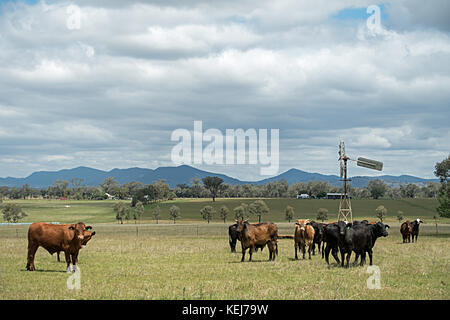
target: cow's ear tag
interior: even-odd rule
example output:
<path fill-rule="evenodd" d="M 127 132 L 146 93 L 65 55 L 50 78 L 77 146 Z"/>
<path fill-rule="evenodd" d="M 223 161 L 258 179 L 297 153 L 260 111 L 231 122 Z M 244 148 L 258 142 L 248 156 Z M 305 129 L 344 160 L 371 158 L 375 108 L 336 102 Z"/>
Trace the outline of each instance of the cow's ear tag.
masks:
<path fill-rule="evenodd" d="M 384 227 L 386 228 L 387 231 L 389 228 L 389 226 Z"/>
<path fill-rule="evenodd" d="M 348 231 L 350 228 L 350 226 L 345 227 L 347 228 Z"/>

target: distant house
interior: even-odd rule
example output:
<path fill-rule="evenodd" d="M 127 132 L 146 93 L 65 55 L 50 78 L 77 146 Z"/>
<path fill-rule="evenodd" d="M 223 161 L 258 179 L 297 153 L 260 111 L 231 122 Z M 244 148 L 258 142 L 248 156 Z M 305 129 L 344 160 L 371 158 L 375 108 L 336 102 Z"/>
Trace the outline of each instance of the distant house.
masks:
<path fill-rule="evenodd" d="M 119 200 L 119 198 L 108 193 L 105 193 L 106 197 L 107 195 L 108 200 Z"/>
<path fill-rule="evenodd" d="M 299 194 L 301 195 L 297 195 L 297 199 L 310 199 L 310 196 L 307 194 Z"/>
<path fill-rule="evenodd" d="M 341 193 L 327 193 L 326 198 L 327 199 L 339 199 L 345 194 Z M 348 198 L 352 198 L 349 194 L 348 197 Z"/>

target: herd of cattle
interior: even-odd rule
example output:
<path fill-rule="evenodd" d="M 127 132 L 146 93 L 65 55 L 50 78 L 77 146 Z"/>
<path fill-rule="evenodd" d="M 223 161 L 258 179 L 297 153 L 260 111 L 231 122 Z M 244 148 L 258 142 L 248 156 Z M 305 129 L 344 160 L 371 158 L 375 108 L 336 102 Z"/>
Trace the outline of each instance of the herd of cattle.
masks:
<path fill-rule="evenodd" d="M 367 252 L 372 266 L 373 248 L 377 239 L 388 235 L 389 226 L 380 222 L 372 223 L 365 220 L 351 223 L 342 221 L 327 224 L 314 222 L 307 219 L 300 219 L 295 224 L 294 235 L 278 235 L 278 228 L 275 224 L 270 222 L 254 224 L 250 224 L 247 220 L 236 220 L 235 224 L 229 226 L 229 243 L 232 252 L 236 252 L 236 244 L 239 239 L 242 249 L 241 263 L 245 258 L 246 250 L 249 249 L 249 261 L 252 261 L 252 253 L 267 246 L 269 251 L 269 261 L 274 260 L 278 254 L 278 239 L 294 239 L 295 259 L 298 260 L 298 249 L 302 254 L 304 260 L 307 248 L 309 259 L 311 259 L 311 251 L 314 256 L 316 245 L 328 265 L 330 252 L 338 264 L 344 267 L 344 262 L 346 257 L 346 267 L 348 267 L 352 252 L 356 254 L 354 265 L 361 256 L 360 266 L 364 265 Z M 67 272 L 76 271 L 79 251 L 95 234 L 91 226 L 86 226 L 82 221 L 75 224 L 50 224 L 41 222 L 31 224 L 28 231 L 28 249 L 26 270 L 35 271 L 34 259 L 36 251 L 40 246 L 44 248 L 52 255 L 56 252 L 60 262 L 59 253 L 64 252 L 67 265 Z M 404 242 L 410 242 L 410 237 L 417 242 L 421 220 L 417 219 L 412 222 L 407 221 L 402 224 L 400 230 Z M 338 256 L 339 251 L 341 255 L 341 261 Z M 72 263 L 73 269 L 69 268 Z"/>
<path fill-rule="evenodd" d="M 319 252 L 322 252 L 322 256 L 329 265 L 329 256 L 330 252 L 338 264 L 344 267 L 349 267 L 349 263 L 352 252 L 356 253 L 355 254 L 354 266 L 360 258 L 360 267 L 365 264 L 366 256 L 366 252 L 369 256 L 371 266 L 373 263 L 373 248 L 378 238 L 388 236 L 389 225 L 380 222 L 374 223 L 364 220 L 351 223 L 342 221 L 327 224 L 310 221 L 307 219 L 299 219 L 295 224 L 294 235 L 278 235 L 278 227 L 273 223 L 268 222 L 264 223 L 251 224 L 246 220 L 236 220 L 235 224 L 229 226 L 229 241 L 231 252 L 236 252 L 236 244 L 238 240 L 241 242 L 242 250 L 242 255 L 241 262 L 244 262 L 246 250 L 249 249 L 249 261 L 252 261 L 252 253 L 257 250 L 262 249 L 267 245 L 269 249 L 269 260 L 275 260 L 275 256 L 278 255 L 278 240 L 283 238 L 294 239 L 294 245 L 295 259 L 298 260 L 298 251 L 301 251 L 304 260 L 307 248 L 309 259 L 311 259 L 311 251 L 314 256 L 316 244 Z M 401 232 L 404 242 L 412 236 L 414 243 L 414 236 L 416 240 L 419 233 L 419 226 L 422 221 L 418 219 L 412 222 L 408 221 L 401 225 Z M 341 255 L 341 260 L 338 256 L 339 251 Z"/>

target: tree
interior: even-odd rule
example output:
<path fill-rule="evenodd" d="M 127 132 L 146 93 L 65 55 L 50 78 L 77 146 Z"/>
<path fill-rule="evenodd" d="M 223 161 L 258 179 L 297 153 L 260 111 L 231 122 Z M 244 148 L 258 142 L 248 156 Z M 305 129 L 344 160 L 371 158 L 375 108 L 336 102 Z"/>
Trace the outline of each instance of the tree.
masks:
<path fill-rule="evenodd" d="M 240 206 L 234 208 L 233 210 L 235 217 L 235 219 L 240 220 L 244 220 L 245 213 L 245 209 L 244 209 L 241 204 Z"/>
<path fill-rule="evenodd" d="M 9 203 L 7 204 L 6 204 L 2 211 L 3 213 L 3 219 L 10 223 L 16 223 L 21 219 L 27 216 L 27 215 L 18 204 Z"/>
<path fill-rule="evenodd" d="M 324 208 L 319 208 L 317 212 L 317 220 L 321 220 L 322 222 L 326 220 L 327 220 L 328 216 L 327 217 L 328 213 L 328 209 Z"/>
<path fill-rule="evenodd" d="M 248 209 L 250 214 L 258 217 L 258 222 L 261 223 L 261 216 L 269 213 L 269 208 L 263 200 L 257 200 L 255 201 L 249 205 Z"/>
<path fill-rule="evenodd" d="M 373 199 L 377 199 L 383 197 L 387 190 L 387 186 L 382 180 L 377 179 L 369 181 L 367 188 L 370 194 Z"/>
<path fill-rule="evenodd" d="M 155 199 L 156 200 L 161 200 L 168 199 L 170 191 L 170 187 L 169 186 L 164 179 L 160 180 L 159 180 L 153 184 L 154 187 L 156 192 Z"/>
<path fill-rule="evenodd" d="M 212 206 L 206 205 L 208 206 L 204 206 L 200 211 L 201 215 L 202 215 L 203 219 L 208 221 L 208 225 L 211 219 L 212 221 L 213 216 L 216 212 L 214 208 Z"/>
<path fill-rule="evenodd" d="M 385 217 L 386 217 L 387 213 L 388 210 L 382 205 L 381 205 L 377 207 L 375 211 L 376 213 L 376 217 L 380 219 L 380 220 L 382 223 Z"/>
<path fill-rule="evenodd" d="M 181 217 L 180 210 L 180 208 L 174 205 L 169 208 L 169 215 L 170 217 L 174 222 L 175 225 L 175 221 Z"/>
<path fill-rule="evenodd" d="M 220 218 L 223 219 L 224 223 L 226 222 L 226 218 L 227 218 L 230 212 L 230 211 L 224 204 L 219 210 Z"/>
<path fill-rule="evenodd" d="M 221 188 L 222 182 L 223 184 L 223 179 L 220 178 L 216 176 L 210 177 L 212 176 L 208 176 L 202 179 L 204 186 L 204 187 L 210 191 L 214 203 L 217 195 Z"/>
<path fill-rule="evenodd" d="M 293 207 L 288 205 L 285 210 L 285 219 L 289 221 L 290 223 L 294 216 L 294 209 Z"/>
<path fill-rule="evenodd" d="M 114 210 L 116 213 L 116 220 L 120 221 L 121 224 L 123 224 L 123 219 L 129 220 L 127 219 L 131 218 L 129 216 L 131 208 L 129 206 L 122 202 L 116 202 L 114 206 Z"/>
<path fill-rule="evenodd" d="M 109 177 L 105 179 L 103 183 L 100 184 L 101 187 L 104 192 L 112 195 L 116 195 L 119 193 L 120 187 L 119 183 L 116 181 L 114 177 Z"/>
<path fill-rule="evenodd" d="M 143 215 L 145 210 L 144 206 L 142 202 L 138 201 L 135 206 L 134 212 L 134 216 L 133 217 L 136 224 L 136 220 L 140 219 L 142 215 Z"/>
<path fill-rule="evenodd" d="M 400 191 L 402 196 L 408 198 L 415 198 L 420 189 L 417 185 L 410 183 L 404 186 L 400 186 Z"/>
<path fill-rule="evenodd" d="M 448 183 L 450 176 L 450 155 L 441 162 L 436 163 L 434 172 L 435 176 L 439 177 L 441 185 L 439 191 L 438 197 L 439 205 L 436 210 L 441 217 L 450 217 L 450 188 Z"/>
<path fill-rule="evenodd" d="M 399 223 L 404 219 L 403 212 L 399 210 L 398 212 L 397 210 L 397 219 L 399 222 Z"/>
<path fill-rule="evenodd" d="M 153 216 L 156 221 L 157 225 L 158 223 L 158 219 L 159 221 L 161 211 L 159 206 L 158 206 L 154 209 L 153 214 Z"/>

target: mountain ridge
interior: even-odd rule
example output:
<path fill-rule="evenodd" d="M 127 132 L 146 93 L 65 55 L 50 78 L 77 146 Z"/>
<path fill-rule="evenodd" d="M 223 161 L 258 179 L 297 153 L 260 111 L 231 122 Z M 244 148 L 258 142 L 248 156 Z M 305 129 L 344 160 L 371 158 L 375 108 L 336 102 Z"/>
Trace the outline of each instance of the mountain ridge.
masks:
<path fill-rule="evenodd" d="M 109 177 L 113 177 L 121 184 L 133 181 L 141 182 L 145 184 L 150 184 L 164 178 L 171 188 L 175 188 L 179 184 L 190 184 L 191 178 L 203 178 L 207 176 L 217 176 L 223 179 L 225 183 L 234 185 L 239 184 L 263 184 L 284 179 L 290 184 L 297 182 L 322 181 L 326 181 L 335 186 L 340 186 L 342 183 L 339 176 L 333 175 L 326 175 L 318 173 L 312 173 L 292 168 L 276 176 L 256 181 L 245 181 L 230 177 L 224 174 L 220 174 L 206 171 L 186 165 L 181 165 L 176 167 L 159 167 L 155 169 L 143 168 L 135 167 L 122 169 L 116 168 L 108 171 L 82 166 L 77 167 L 70 169 L 63 169 L 56 171 L 37 171 L 24 178 L 16 178 L 12 177 L 0 178 L 0 186 L 16 187 L 20 187 L 26 184 L 33 188 L 46 188 L 52 185 L 57 180 L 65 180 L 69 181 L 74 178 L 79 178 L 83 179 L 82 184 L 89 186 L 97 186 Z M 389 175 L 381 176 L 357 176 L 351 177 L 353 187 L 366 187 L 370 180 L 379 179 L 385 181 L 388 185 L 396 186 L 409 183 L 422 184 L 429 182 L 439 182 L 439 179 L 429 179 L 406 175 L 395 176 Z"/>

